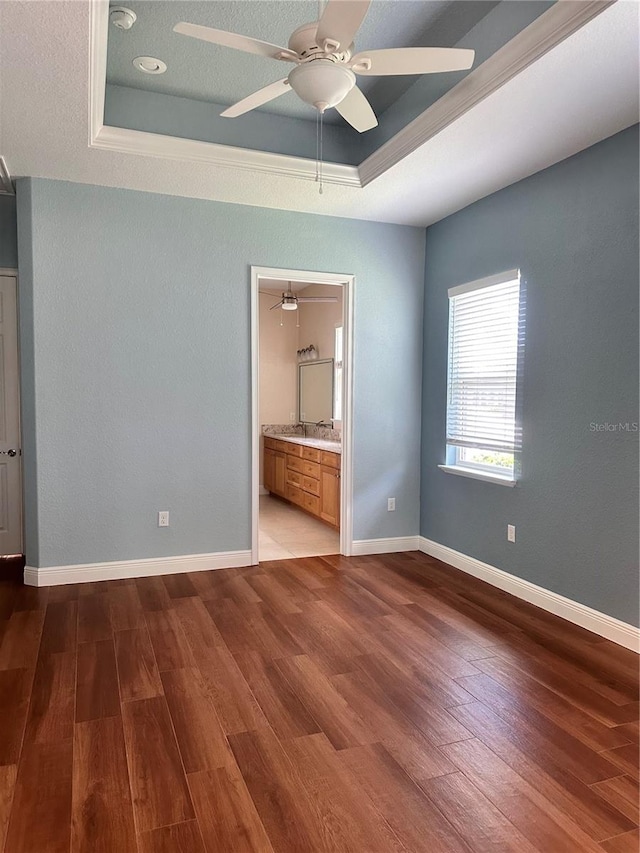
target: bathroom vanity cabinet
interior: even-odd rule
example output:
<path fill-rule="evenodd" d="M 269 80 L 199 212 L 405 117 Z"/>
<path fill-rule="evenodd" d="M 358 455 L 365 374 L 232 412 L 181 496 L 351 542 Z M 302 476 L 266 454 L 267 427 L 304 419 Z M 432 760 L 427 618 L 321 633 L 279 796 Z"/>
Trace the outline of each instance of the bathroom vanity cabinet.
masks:
<path fill-rule="evenodd" d="M 340 521 L 340 492 L 341 454 L 325 449 L 326 442 L 317 442 L 318 446 L 314 446 L 310 439 L 304 444 L 282 438 L 264 437 L 264 454 L 263 485 L 266 490 L 294 504 L 338 530 Z"/>

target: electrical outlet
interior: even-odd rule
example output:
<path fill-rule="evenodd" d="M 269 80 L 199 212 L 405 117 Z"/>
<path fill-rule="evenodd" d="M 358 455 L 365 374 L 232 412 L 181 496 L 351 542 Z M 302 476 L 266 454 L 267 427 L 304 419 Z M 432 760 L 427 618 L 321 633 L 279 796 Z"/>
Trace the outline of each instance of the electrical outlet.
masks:
<path fill-rule="evenodd" d="M 294 423 L 297 420 L 295 412 L 290 412 L 289 418 L 290 422 Z"/>
<path fill-rule="evenodd" d="M 512 543 L 516 543 L 516 530 L 515 525 L 508 524 L 507 527 L 507 540 Z"/>
<path fill-rule="evenodd" d="M 395 504 L 395 497 L 390 497 L 392 498 L 388 498 L 388 505 L 387 507 L 388 511 L 395 511 L 396 507 Z"/>
<path fill-rule="evenodd" d="M 158 527 L 169 527 L 169 511 L 158 511 Z"/>

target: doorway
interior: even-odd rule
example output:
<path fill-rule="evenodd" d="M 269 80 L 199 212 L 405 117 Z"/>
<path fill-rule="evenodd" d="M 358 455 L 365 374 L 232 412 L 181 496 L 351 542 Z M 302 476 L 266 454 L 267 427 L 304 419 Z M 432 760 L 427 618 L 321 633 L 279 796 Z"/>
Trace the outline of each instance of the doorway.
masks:
<path fill-rule="evenodd" d="M 15 270 L 0 269 L 0 558 L 22 554 L 22 478 L 21 469 L 19 371 L 17 322 L 17 274 Z"/>
<path fill-rule="evenodd" d="M 350 555 L 352 544 L 351 496 L 352 492 L 352 374 L 353 276 L 274 268 L 252 267 L 251 284 L 252 339 L 252 562 L 334 553 Z M 310 302 L 324 303 L 323 321 L 309 322 L 316 309 Z M 261 344 L 270 364 L 263 376 L 261 400 Z M 329 396 L 328 404 L 315 396 L 322 390 Z M 277 373 L 279 361 L 283 372 Z"/>

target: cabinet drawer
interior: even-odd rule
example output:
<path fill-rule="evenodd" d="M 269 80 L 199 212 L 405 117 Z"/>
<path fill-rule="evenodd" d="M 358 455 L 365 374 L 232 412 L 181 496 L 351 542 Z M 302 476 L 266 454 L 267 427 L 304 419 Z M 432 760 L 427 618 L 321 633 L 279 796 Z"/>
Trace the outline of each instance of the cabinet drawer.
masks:
<path fill-rule="evenodd" d="M 301 447 L 302 453 L 302 458 L 314 462 L 320 462 L 321 457 L 321 453 L 318 449 L 310 447 L 303 446 Z"/>
<path fill-rule="evenodd" d="M 286 487 L 286 491 L 285 495 L 288 500 L 295 504 L 302 506 L 305 505 L 303 501 L 305 494 L 301 489 L 294 485 L 288 483 Z"/>
<path fill-rule="evenodd" d="M 303 487 L 303 479 L 305 479 L 301 473 L 293 470 L 289 468 L 287 471 L 287 483 L 295 485 L 299 487 Z"/>
<path fill-rule="evenodd" d="M 287 465 L 288 469 L 304 473 L 304 465 L 309 463 L 306 463 L 301 459 L 297 457 L 287 454 Z"/>
<path fill-rule="evenodd" d="M 310 493 L 314 495 L 319 496 L 320 492 L 320 484 L 319 480 L 306 476 L 302 476 L 302 487 L 304 491 Z"/>
<path fill-rule="evenodd" d="M 320 464 L 303 460 L 302 463 L 302 473 L 308 477 L 319 479 L 320 475 Z"/>
<path fill-rule="evenodd" d="M 265 437 L 264 440 L 264 448 L 267 449 L 276 450 L 279 442 L 273 439 Z"/>
<path fill-rule="evenodd" d="M 303 507 L 316 515 L 319 515 L 320 509 L 320 501 L 319 497 L 304 492 L 302 493 L 303 499 Z"/>
<path fill-rule="evenodd" d="M 296 457 L 301 457 L 302 455 L 303 447 L 294 443 L 286 442 L 285 444 L 286 454 Z"/>
<path fill-rule="evenodd" d="M 326 451 L 322 451 L 321 460 L 320 460 L 323 465 L 329 466 L 340 470 L 341 464 L 341 456 L 342 455 Z"/>

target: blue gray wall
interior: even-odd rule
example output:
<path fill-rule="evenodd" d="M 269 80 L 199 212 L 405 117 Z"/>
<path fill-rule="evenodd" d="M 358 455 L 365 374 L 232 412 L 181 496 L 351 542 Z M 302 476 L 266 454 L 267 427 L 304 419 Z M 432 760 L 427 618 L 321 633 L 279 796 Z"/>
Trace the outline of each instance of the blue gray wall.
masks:
<path fill-rule="evenodd" d="M 17 269 L 17 252 L 16 199 L 14 196 L 0 195 L 0 268 Z"/>
<path fill-rule="evenodd" d="M 419 525 L 419 476 L 424 230 L 37 179 L 18 182 L 18 217 L 21 271 L 20 295 L 27 563 L 36 567 L 245 549 L 250 548 L 250 264 L 337 272 L 356 275 L 355 321 L 354 534 L 356 539 L 415 535 Z M 157 510 L 170 510 L 171 527 L 157 528 Z M 396 513 L 386 512 L 387 496 L 396 495 Z"/>
<path fill-rule="evenodd" d="M 107 85 L 105 95 L 105 125 L 244 148 L 312 159 L 316 159 L 316 125 L 310 108 L 311 120 L 303 120 L 261 111 L 253 111 L 232 120 L 219 116 L 226 105 L 217 104 L 121 86 Z M 360 135 L 345 125 L 325 122 L 323 132 L 323 159 L 328 162 L 356 165 L 362 160 Z"/>
<path fill-rule="evenodd" d="M 463 210 L 427 229 L 424 328 L 421 534 L 426 537 L 630 623 L 638 624 L 638 433 L 596 426 L 638 423 L 638 130 L 636 126 Z M 448 287 L 519 266 L 527 285 L 526 345 L 522 390 L 524 438 L 521 479 L 515 489 L 446 474 L 436 467 L 445 459 L 445 431 Z M 506 524 L 516 524 L 517 544 L 506 543 Z"/>

